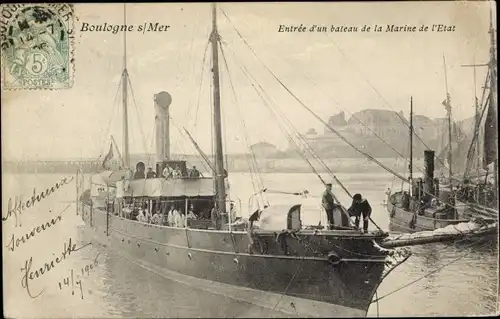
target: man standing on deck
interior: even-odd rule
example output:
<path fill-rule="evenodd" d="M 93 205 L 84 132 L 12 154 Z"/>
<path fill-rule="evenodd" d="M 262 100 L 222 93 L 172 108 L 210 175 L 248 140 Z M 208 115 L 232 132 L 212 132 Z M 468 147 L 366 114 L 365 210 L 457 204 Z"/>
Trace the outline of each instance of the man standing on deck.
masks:
<path fill-rule="evenodd" d="M 156 173 L 151 169 L 153 168 L 149 167 L 148 170 L 146 177 L 149 179 L 150 178 L 156 178 Z"/>
<path fill-rule="evenodd" d="M 322 199 L 322 205 L 324 208 L 326 212 L 327 217 L 329 226 L 329 229 L 332 229 L 334 225 L 334 218 L 333 213 L 335 206 L 335 205 L 332 192 L 332 186 L 331 182 L 326 184 L 326 189 L 323 194 Z"/>
<path fill-rule="evenodd" d="M 167 179 L 171 178 L 173 173 L 173 172 L 172 168 L 168 165 L 167 164 L 162 172 L 162 176 Z"/>
<path fill-rule="evenodd" d="M 363 229 L 364 233 L 368 233 L 368 223 L 371 213 L 372 209 L 367 199 L 362 198 L 361 194 L 355 194 L 353 197 L 353 202 L 351 206 L 348 210 L 350 216 L 355 216 L 355 228 L 359 228 L 360 218 L 362 215 L 363 219 Z"/>
<path fill-rule="evenodd" d="M 191 171 L 189 172 L 191 173 L 190 177 L 194 178 L 198 178 L 200 177 L 200 173 L 197 169 L 196 166 L 193 166 Z"/>

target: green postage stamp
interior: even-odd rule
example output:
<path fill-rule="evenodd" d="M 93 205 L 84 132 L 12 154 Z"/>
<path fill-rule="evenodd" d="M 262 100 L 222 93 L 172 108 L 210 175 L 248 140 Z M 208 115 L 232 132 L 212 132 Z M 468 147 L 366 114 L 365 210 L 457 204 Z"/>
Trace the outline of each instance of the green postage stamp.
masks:
<path fill-rule="evenodd" d="M 73 81 L 74 61 L 73 57 L 74 23 L 73 19 L 74 15 L 73 5 L 69 4 L 58 3 L 56 4 L 13 4 L 1 6 L 0 27 L 2 58 L 2 85 L 4 89 L 58 89 L 71 88 Z"/>

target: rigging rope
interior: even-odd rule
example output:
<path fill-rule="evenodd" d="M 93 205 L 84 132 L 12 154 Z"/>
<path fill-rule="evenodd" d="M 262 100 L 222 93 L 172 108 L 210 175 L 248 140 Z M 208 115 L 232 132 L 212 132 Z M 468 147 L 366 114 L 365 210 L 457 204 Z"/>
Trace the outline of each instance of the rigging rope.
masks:
<path fill-rule="evenodd" d="M 312 147 L 303 136 L 286 116 L 282 110 L 273 102 L 271 97 L 267 93 L 260 83 L 250 73 L 246 67 L 245 69 L 246 71 L 252 78 L 259 87 L 262 93 L 266 96 L 271 103 L 269 105 L 274 107 L 274 109 L 291 129 L 290 130 L 294 133 L 296 138 L 303 143 L 306 148 L 316 161 L 322 165 L 332 178 L 336 180 L 337 182 L 350 197 L 350 194 L 344 186 L 340 182 L 333 173 L 323 160 L 317 155 Z M 297 147 L 299 145 L 296 143 Z M 300 146 L 299 149 L 300 152 Z"/>
<path fill-rule="evenodd" d="M 464 258 L 474 252 L 476 251 L 474 250 L 470 250 L 470 251 L 440 267 L 404 285 L 372 301 L 371 303 L 377 302 L 399 291 L 412 285 L 421 280 L 426 278 L 431 275 L 440 271 L 450 265 Z M 483 248 L 489 245 L 491 245 L 490 243 L 487 243 L 479 248 Z M 477 241 L 474 243 L 473 244 L 477 244 Z"/>
<path fill-rule="evenodd" d="M 467 155 L 467 161 L 465 170 L 463 178 L 465 179 L 469 174 L 472 164 L 474 156 L 475 151 L 479 152 L 479 149 L 475 150 L 476 146 L 476 142 L 479 137 L 481 121 L 482 121 L 485 111 L 489 106 L 490 99 L 485 99 L 484 106 L 479 117 L 477 117 L 477 122 L 474 128 L 474 134 Z M 485 94 L 485 90 L 483 90 L 481 101 L 481 105 L 483 105 Z M 485 88 L 489 78 L 490 74 L 488 69 L 488 71 L 485 82 Z"/>
<path fill-rule="evenodd" d="M 257 59 L 261 62 L 266 69 L 277 82 L 303 107 L 328 128 L 336 135 L 353 148 L 360 153 L 370 160 L 378 164 L 378 165 L 399 178 L 404 181 L 409 181 L 405 177 L 394 171 L 380 162 L 372 156 L 361 150 L 355 146 L 350 142 L 341 134 L 330 125 L 322 119 L 307 106 L 279 79 L 259 57 L 248 43 L 242 36 L 241 34 L 236 28 L 232 22 L 222 9 L 221 9 L 223 13 L 226 17 L 231 23 L 234 29 L 240 38 L 246 45 Z"/>
<path fill-rule="evenodd" d="M 109 120 L 107 130 L 106 128 L 106 133 L 103 135 L 101 143 L 98 145 L 102 145 L 101 148 L 101 153 L 97 159 L 99 159 L 102 155 L 102 147 L 104 147 L 106 145 L 104 144 L 107 139 L 107 135 L 108 135 L 110 130 L 113 118 L 113 116 L 116 110 L 118 105 L 117 100 L 119 93 L 118 94 L 123 78 L 122 76 L 121 76 L 118 84 L 113 103 L 113 109 Z"/>
<path fill-rule="evenodd" d="M 326 185 L 326 183 L 305 155 L 305 152 L 302 152 L 299 145 L 297 143 L 286 129 L 279 120 L 278 116 L 272 111 L 270 106 L 261 94 L 257 89 L 249 77 L 251 77 L 270 101 L 272 106 L 274 104 L 272 98 L 268 96 L 266 92 L 263 88 L 258 82 L 244 66 L 243 68 L 240 64 L 240 68 L 251 84 L 256 91 L 259 96 L 263 100 L 264 104 L 276 118 L 283 132 L 287 135 L 289 142 L 294 143 L 296 151 L 311 168 L 314 173 L 315 173 L 322 183 Z M 296 129 L 294 125 L 288 119 L 282 111 L 278 108 L 280 107 L 275 106 L 276 113 L 280 113 L 290 127 L 293 133 L 294 129 L 296 134 L 303 143 L 307 146 L 309 151 L 317 161 L 324 166 L 329 174 L 346 193 L 349 197 L 353 198 L 350 193 L 324 162 L 320 159 L 309 144 L 303 137 Z M 346 215 L 348 221 L 350 221 L 350 216 L 341 204 L 341 209 L 342 213 Z M 332 194 L 334 201 L 340 204 L 340 202 L 334 194 Z M 370 221 L 380 230 L 383 230 L 373 221 L 370 217 Z"/>
<path fill-rule="evenodd" d="M 326 164 L 317 155 L 314 150 L 298 131 L 293 124 L 285 115 L 275 104 L 270 96 L 266 92 L 262 86 L 258 82 L 248 70 L 247 68 L 243 66 L 238 62 L 238 65 L 253 87 L 256 91 L 259 96 L 263 101 L 264 105 L 268 108 L 272 115 L 276 118 L 282 129 L 287 134 L 289 142 L 293 143 L 295 147 L 296 152 L 310 165 L 314 173 L 316 173 L 323 184 L 325 184 L 324 180 L 319 176 L 319 174 L 308 160 L 305 156 L 304 151 L 300 147 L 297 142 L 294 141 L 292 136 L 284 127 L 279 120 L 278 113 L 286 122 L 290 127 L 290 131 L 294 132 L 297 138 L 304 143 L 308 150 L 313 156 L 313 158 L 322 164 L 327 171 L 335 180 L 336 178 L 333 173 Z M 338 180 L 337 180 L 341 187 L 345 190 L 348 195 L 350 195 L 349 193 Z M 225 44 L 230 51 L 235 58 L 234 52 Z M 253 83 L 254 82 L 260 88 L 260 92 L 257 88 Z M 265 100 L 263 95 L 266 96 L 270 103 Z M 275 111 L 271 110 L 271 106 L 273 106 Z"/>
<path fill-rule="evenodd" d="M 310 167 L 312 171 L 313 171 L 323 184 L 325 184 L 325 182 L 310 161 L 300 149 L 300 147 L 297 143 L 293 138 L 291 134 L 279 119 L 279 117 L 273 111 L 268 102 L 257 88 L 245 70 L 240 65 L 240 68 L 258 95 L 261 99 L 264 105 L 276 119 L 281 129 L 285 134 L 288 141 L 295 146 L 296 151 Z"/>
<path fill-rule="evenodd" d="M 375 136 L 395 152 L 402 157 L 405 158 L 405 156 L 398 151 L 391 145 L 365 124 L 344 108 L 340 108 L 347 112 L 357 121 Z M 268 70 L 276 79 L 274 75 L 258 56 L 257 56 L 255 52 L 237 29 L 225 12 L 221 9 L 226 18 L 227 18 L 240 38 L 248 47 L 254 55 Z M 403 120 L 404 125 L 409 126 L 405 121 L 397 112 L 393 110 L 396 115 Z M 315 84 L 315 82 L 302 72 L 301 72 L 304 77 Z M 416 167 L 415 168 L 420 171 L 423 172 L 422 168 Z M 422 140 L 421 141 L 425 147 L 429 148 Z M 334 101 L 338 106 L 339 104 L 335 99 Z M 285 62 L 290 63 L 285 60 Z M 416 137 L 420 140 L 418 136 Z M 280 82 L 282 81 L 277 80 Z"/>
<path fill-rule="evenodd" d="M 212 163 L 216 163 L 215 145 L 214 141 L 215 129 L 214 117 L 210 115 L 211 127 L 211 133 L 210 137 L 212 158 Z M 210 114 L 214 113 L 214 103 L 212 92 L 213 94 L 213 84 L 211 80 L 210 82 L 209 96 L 210 108 Z M 213 69 L 213 60 L 210 60 L 210 69 Z M 217 189 L 215 178 L 214 180 L 214 189 Z"/>
<path fill-rule="evenodd" d="M 198 87 L 199 88 L 198 91 L 197 98 L 195 115 L 194 122 L 194 126 L 196 127 L 197 120 L 198 116 L 200 101 L 201 91 L 203 83 L 204 67 L 205 69 L 206 58 L 208 50 L 208 46 L 210 42 L 210 40 L 207 40 L 204 51 L 204 53 L 202 61 L 202 67 L 200 75 L 200 83 Z"/>
<path fill-rule="evenodd" d="M 222 120 L 222 126 L 221 131 L 224 145 L 224 149 L 227 151 L 223 153 L 223 169 L 225 169 L 228 175 L 227 176 L 229 175 L 228 159 L 227 150 L 227 136 L 226 131 L 222 129 L 226 127 L 226 118 L 225 109 L 221 106 L 220 109 Z M 228 190 L 227 195 L 230 202 L 231 202 L 231 190 L 229 178 L 226 177 L 226 182 Z M 224 83 L 223 82 L 223 76 L 222 72 L 220 72 L 219 77 L 220 84 Z M 221 100 L 223 100 L 223 98 L 224 90 L 220 90 Z"/>
<path fill-rule="evenodd" d="M 344 51 L 343 51 L 331 37 L 328 33 L 324 34 L 329 38 L 332 43 L 334 44 L 344 57 L 355 69 L 364 79 L 366 82 L 384 102 L 388 106 L 394 111 L 397 117 L 401 120 L 403 124 L 410 128 L 408 121 L 397 112 L 396 112 L 392 106 L 385 98 L 374 86 L 363 74 L 348 58 Z M 415 137 L 428 149 L 432 149 L 418 136 L 415 132 Z M 435 155 L 435 157 L 445 168 L 446 166 L 444 163 L 440 158 Z"/>
<path fill-rule="evenodd" d="M 193 48 L 195 36 L 196 33 L 198 32 L 200 24 L 200 11 L 198 11 L 197 14 L 196 19 L 196 23 L 194 29 L 193 27 L 193 31 L 190 43 L 189 54 L 188 73 L 189 74 L 191 74 L 191 67 L 194 63 L 193 62 L 193 55 L 194 51 Z"/>
<path fill-rule="evenodd" d="M 242 41 L 244 42 L 253 54 L 264 66 L 267 70 L 272 76 L 281 86 L 287 90 L 289 94 L 316 118 L 340 138 L 349 145 L 370 160 L 376 163 L 387 171 L 391 173 L 395 176 L 399 178 L 404 182 L 409 182 L 408 179 L 399 174 L 378 161 L 375 158 L 359 149 L 351 143 L 343 136 L 327 123 L 323 120 L 316 114 L 297 97 L 285 84 L 280 80 L 276 76 L 258 56 L 248 43 L 242 36 L 233 24 L 233 27 Z M 303 158 L 311 167 L 321 180 L 321 176 L 316 172 L 314 168 L 307 159 Z M 224 14 L 229 21 L 230 20 L 222 9 L 221 9 Z M 292 139 L 293 143 L 296 144 L 294 140 Z M 253 83 L 252 86 L 256 89 Z M 302 156 L 304 154 L 298 153 Z"/>
<path fill-rule="evenodd" d="M 411 141 L 408 141 L 407 150 L 408 148 L 408 153 L 412 152 L 411 151 L 410 149 L 412 146 L 410 142 Z M 403 189 L 404 185 L 403 181 L 402 183 L 401 181 L 401 190 Z M 406 168 L 407 160 L 405 160 L 404 164 L 405 170 Z"/>
<path fill-rule="evenodd" d="M 266 67 L 266 68 L 271 74 L 280 84 L 286 90 L 291 94 L 294 99 L 308 111 L 317 119 L 321 122 L 335 134 L 345 142 L 368 159 L 376 163 L 387 171 L 393 174 L 402 180 L 407 182 L 407 179 L 398 173 L 394 171 L 380 162 L 372 156 L 358 148 L 350 142 L 342 135 L 330 125 L 315 113 L 306 105 L 280 80 L 274 75 L 270 69 Z"/>
<path fill-rule="evenodd" d="M 192 143 L 196 150 L 198 152 L 202 159 L 202 163 L 208 171 L 210 171 L 214 174 L 216 174 L 216 172 L 215 168 L 213 168 L 211 163 L 207 156 L 204 153 L 198 145 L 194 140 L 189 132 L 184 128 L 184 132 L 188 135 L 188 137 Z M 208 169 L 207 167 L 208 165 Z"/>
<path fill-rule="evenodd" d="M 249 141 L 248 132 L 244 118 L 241 114 L 240 105 L 239 105 L 233 82 L 231 77 L 229 75 L 229 81 L 233 94 L 239 117 L 243 125 L 243 129 L 245 141 L 249 150 L 252 162 L 248 161 L 248 155 L 247 158 L 247 163 L 250 171 L 252 183 L 255 193 L 260 189 L 264 189 L 264 186 L 259 174 L 260 174 L 258 167 L 256 158 Z M 228 65 L 224 50 L 220 42 L 221 55 L 222 53 L 224 63 L 226 67 L 228 74 L 230 74 Z M 255 178 L 254 174 L 253 165 L 257 173 Z"/>
<path fill-rule="evenodd" d="M 263 190 L 265 190 L 265 188 L 261 178 L 260 179 L 260 174 L 256 157 L 251 147 L 249 147 L 250 153 L 252 157 L 252 162 L 256 169 L 258 178 L 256 182 L 258 185 L 258 189 Z M 246 125 L 243 118 L 240 113 L 239 106 L 240 105 L 237 105 L 239 114 L 243 122 L 245 128 L 244 133 L 245 131 L 245 139 L 248 141 L 249 139 L 248 135 L 247 134 Z M 263 204 L 265 205 L 266 201 L 264 200 L 263 193 L 265 191 L 259 191 L 258 194 Z M 257 92 L 258 95 L 259 93 L 253 84 L 248 77 L 248 75 L 244 73 L 244 74 L 249 82 Z M 221 46 L 221 51 L 223 55 L 226 64 L 227 66 L 227 63 L 223 49 L 222 44 Z M 242 66 L 238 64 L 238 65 L 243 72 Z M 236 97 L 236 93 L 234 92 L 234 88 L 233 86 L 233 91 Z M 223 44 L 227 47 L 226 43 Z M 269 206 L 268 200 L 267 202 L 268 206 Z M 260 98 L 263 99 L 262 95 Z M 233 52 L 230 53 L 234 54 Z M 248 142 L 246 143 L 249 144 Z"/>
<path fill-rule="evenodd" d="M 295 146 L 296 151 L 311 168 L 311 169 L 317 176 L 323 184 L 327 184 L 322 178 L 315 168 L 305 155 L 305 152 L 300 151 L 300 147 L 287 130 L 283 124 L 279 120 L 278 116 L 272 111 L 269 103 L 265 100 L 263 95 L 259 92 L 254 84 L 250 78 L 251 77 L 260 88 L 263 94 L 267 95 L 265 91 L 262 87 L 251 74 L 246 68 L 239 65 L 242 71 L 265 105 L 276 119 L 282 130 L 287 136 L 288 141 Z M 315 159 L 320 162 L 325 166 L 327 170 L 330 174 L 343 189 L 347 194 L 348 196 L 352 198 L 352 196 L 349 192 L 328 167 L 314 152 L 312 148 L 299 133 L 295 132 L 299 137 L 302 137 L 304 143 L 308 146 L 310 151 Z M 283 113 L 282 116 L 287 122 L 292 129 L 292 133 L 295 128 L 293 125 Z M 348 221 L 350 221 L 350 217 L 346 210 L 341 206 L 342 211 L 346 216 Z M 334 194 L 332 194 L 335 202 L 340 203 L 340 202 Z M 275 105 L 276 113 L 282 113 L 280 109 Z M 380 228 L 370 217 L 370 219 L 375 226 L 380 229 Z M 267 96 L 271 103 L 271 105 L 274 104 L 271 97 Z"/>
<path fill-rule="evenodd" d="M 286 122 L 292 129 L 292 130 L 298 138 L 305 146 L 314 159 L 320 163 L 327 172 L 345 192 L 348 196 L 352 198 L 352 196 L 350 193 L 326 164 L 317 154 L 312 147 L 303 136 L 296 128 L 293 124 L 279 108 L 276 104 L 275 109 L 280 113 L 282 118 L 284 118 Z M 257 82 L 259 86 L 263 93 L 267 95 L 263 87 Z M 271 98 L 268 96 L 269 100 Z"/>
<path fill-rule="evenodd" d="M 296 70 L 300 71 L 301 74 L 318 88 L 326 95 L 330 97 L 339 107 L 341 109 L 346 112 L 360 124 L 381 141 L 402 158 L 407 158 L 407 157 L 397 150 L 388 142 L 384 139 L 367 125 L 365 124 L 360 120 L 352 113 L 347 110 L 347 109 L 340 107 L 340 103 L 323 90 L 314 80 L 309 77 L 302 71 L 293 66 L 293 65 L 285 59 L 281 58 L 281 60 L 286 62 Z M 424 171 L 420 168 L 415 166 L 415 168 L 422 172 Z"/>
<path fill-rule="evenodd" d="M 137 114 L 139 123 L 139 127 L 141 134 L 141 135 L 143 142 L 144 147 L 144 151 L 148 154 L 150 153 L 150 150 L 147 149 L 147 143 L 143 128 L 141 114 L 136 102 L 135 96 L 132 84 L 129 75 L 127 78 L 130 86 L 130 90 L 134 104 L 135 109 Z"/>
<path fill-rule="evenodd" d="M 189 53 L 189 62 L 188 67 L 187 74 L 194 74 L 194 61 L 193 57 L 195 50 L 193 50 L 195 39 L 195 35 L 199 29 L 200 23 L 199 25 L 200 19 L 199 20 L 200 12 L 198 11 L 197 19 L 196 24 L 194 29 L 193 27 L 193 33 L 191 39 Z M 200 92 L 202 86 L 202 82 L 198 87 L 198 95 L 190 95 L 190 98 L 188 114 L 189 118 L 195 118 L 191 116 L 191 112 L 193 107 L 198 102 L 199 104 Z M 204 53 L 202 61 L 201 70 L 200 76 L 203 77 L 203 73 L 207 48 L 205 45 Z M 193 132 L 196 127 L 196 121 L 192 123 L 188 122 L 186 126 L 193 124 Z M 196 88 L 196 80 L 193 76 L 195 86 Z M 199 110 L 196 108 L 196 112 Z M 202 81 L 202 78 L 199 80 Z"/>

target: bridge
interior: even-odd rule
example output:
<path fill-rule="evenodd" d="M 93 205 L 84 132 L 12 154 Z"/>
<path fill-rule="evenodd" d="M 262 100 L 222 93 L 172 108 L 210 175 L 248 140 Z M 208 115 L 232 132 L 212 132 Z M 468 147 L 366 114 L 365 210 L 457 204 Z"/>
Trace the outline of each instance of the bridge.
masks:
<path fill-rule="evenodd" d="M 2 171 L 8 173 L 28 173 L 32 174 L 45 173 L 49 174 L 66 173 L 76 173 L 77 169 L 82 169 L 83 173 L 93 173 L 99 171 L 102 166 L 102 158 L 75 158 L 71 159 L 48 159 L 26 160 L 2 160 Z M 226 165 L 232 170 L 247 171 L 248 165 L 246 155 L 234 154 L 236 155 L 228 155 Z M 203 171 L 206 171 L 208 167 L 201 160 L 197 155 L 178 155 L 173 159 L 179 159 L 186 160 L 189 166 L 196 166 Z M 154 167 L 155 158 L 147 156 L 131 156 L 131 161 L 133 168 L 140 161 L 145 162 L 147 167 Z M 265 163 L 262 167 L 266 167 Z"/>
<path fill-rule="evenodd" d="M 9 173 L 31 173 L 35 174 L 40 173 L 75 173 L 80 167 L 84 173 L 97 172 L 102 165 L 102 160 L 92 159 L 65 159 L 63 160 L 39 160 L 17 161 L 12 160 L 2 161 L 2 171 Z"/>
<path fill-rule="evenodd" d="M 2 160 L 2 168 L 4 173 L 23 174 L 38 174 L 42 173 L 51 174 L 75 174 L 80 167 L 84 173 L 94 173 L 100 171 L 102 166 L 102 159 L 98 159 L 64 159 L 56 160 L 52 159 L 19 161 L 11 160 Z M 265 157 L 261 156 L 256 158 L 258 168 L 260 173 L 272 172 L 275 173 L 310 173 L 311 170 L 308 164 L 296 154 L 281 154 L 284 156 L 269 156 Z M 383 171 L 378 165 L 364 158 L 323 158 L 325 164 L 335 172 L 353 173 Z M 227 156 L 226 167 L 229 172 L 249 172 L 247 155 L 233 154 Z M 184 155 L 182 156 L 176 156 L 172 159 L 186 160 L 188 167 L 195 166 L 204 173 L 209 171 L 208 167 L 198 156 L 192 155 Z M 379 158 L 378 160 L 386 166 L 398 171 L 405 168 L 401 161 L 399 161 L 395 158 Z M 131 157 L 131 161 L 133 168 L 140 161 L 144 162 L 147 167 L 155 167 L 154 163 L 146 158 Z M 316 165 L 316 170 L 320 173 L 328 173 L 323 167 Z M 422 159 L 415 159 L 414 161 L 417 166 L 422 167 Z"/>

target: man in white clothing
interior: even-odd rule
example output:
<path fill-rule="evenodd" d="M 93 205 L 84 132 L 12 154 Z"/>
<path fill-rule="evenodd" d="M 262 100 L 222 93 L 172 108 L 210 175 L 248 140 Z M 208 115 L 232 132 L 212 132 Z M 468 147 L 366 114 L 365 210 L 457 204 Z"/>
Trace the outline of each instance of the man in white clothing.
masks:
<path fill-rule="evenodd" d="M 194 207 L 192 203 L 189 208 L 188 212 L 186 216 L 186 219 L 197 219 L 196 215 L 194 213 Z"/>
<path fill-rule="evenodd" d="M 167 179 L 172 177 L 173 171 L 172 169 L 168 164 L 164 169 L 162 173 L 163 177 Z"/>
<path fill-rule="evenodd" d="M 140 211 L 139 209 L 139 213 L 136 217 L 137 221 L 145 223 L 147 223 L 147 219 L 143 212 L 142 208 Z"/>
<path fill-rule="evenodd" d="M 173 174 L 173 178 L 177 179 L 182 177 L 182 172 L 179 167 L 180 166 L 176 166 L 176 167 L 173 171 L 172 176 Z"/>
<path fill-rule="evenodd" d="M 174 209 L 173 214 L 174 223 L 175 227 L 184 227 L 184 219 L 183 217 L 177 209 Z"/>
<path fill-rule="evenodd" d="M 167 216 L 167 221 L 169 226 L 174 226 L 174 213 L 175 209 L 174 205 L 171 205 L 170 209 Z"/>

